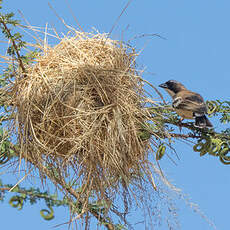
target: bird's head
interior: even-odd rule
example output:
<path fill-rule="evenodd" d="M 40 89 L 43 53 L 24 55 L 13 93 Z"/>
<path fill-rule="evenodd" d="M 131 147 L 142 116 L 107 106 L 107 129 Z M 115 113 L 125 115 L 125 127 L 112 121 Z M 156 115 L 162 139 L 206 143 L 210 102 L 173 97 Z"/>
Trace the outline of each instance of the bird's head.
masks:
<path fill-rule="evenodd" d="M 166 90 L 172 97 L 179 92 L 186 89 L 184 85 L 177 81 L 173 80 L 170 80 L 166 82 L 159 85 L 159 87 L 160 87 Z"/>

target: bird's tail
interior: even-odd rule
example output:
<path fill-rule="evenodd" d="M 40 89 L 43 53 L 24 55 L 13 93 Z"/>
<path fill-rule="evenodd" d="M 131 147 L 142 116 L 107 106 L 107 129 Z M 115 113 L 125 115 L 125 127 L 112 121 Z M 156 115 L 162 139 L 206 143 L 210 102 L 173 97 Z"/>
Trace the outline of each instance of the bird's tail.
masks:
<path fill-rule="evenodd" d="M 204 115 L 200 116 L 196 116 L 195 119 L 195 125 L 193 126 L 200 128 L 207 128 L 205 127 L 209 128 L 212 128 L 213 126 L 206 116 Z"/>

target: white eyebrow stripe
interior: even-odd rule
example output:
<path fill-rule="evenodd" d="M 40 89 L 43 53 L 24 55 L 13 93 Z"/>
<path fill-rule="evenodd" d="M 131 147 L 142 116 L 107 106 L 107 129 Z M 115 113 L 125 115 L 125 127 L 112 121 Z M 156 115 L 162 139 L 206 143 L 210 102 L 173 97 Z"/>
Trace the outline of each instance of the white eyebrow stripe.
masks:
<path fill-rule="evenodd" d="M 178 97 L 174 98 L 174 100 L 172 101 L 182 100 L 182 97 Z"/>
<path fill-rule="evenodd" d="M 173 99 L 173 106 L 174 108 L 178 107 L 179 104 L 183 101 L 182 97 L 177 97 Z"/>

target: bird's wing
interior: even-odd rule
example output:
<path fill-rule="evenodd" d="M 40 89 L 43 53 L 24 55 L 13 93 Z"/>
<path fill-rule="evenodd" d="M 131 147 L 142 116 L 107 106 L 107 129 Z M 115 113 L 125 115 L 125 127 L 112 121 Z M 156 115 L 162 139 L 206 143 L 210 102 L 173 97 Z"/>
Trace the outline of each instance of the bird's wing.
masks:
<path fill-rule="evenodd" d="M 202 114 L 207 113 L 207 107 L 203 99 L 199 94 L 188 91 L 189 92 L 182 92 L 177 94 L 173 101 L 173 107 L 177 109 L 179 109 L 191 111 L 195 113 Z"/>

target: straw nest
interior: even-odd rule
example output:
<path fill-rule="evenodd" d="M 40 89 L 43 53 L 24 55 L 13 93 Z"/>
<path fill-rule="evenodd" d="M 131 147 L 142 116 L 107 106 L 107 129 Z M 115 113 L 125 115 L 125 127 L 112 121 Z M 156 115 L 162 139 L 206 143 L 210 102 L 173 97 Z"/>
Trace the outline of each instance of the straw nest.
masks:
<path fill-rule="evenodd" d="M 15 107 L 17 132 L 21 150 L 21 156 L 29 161 L 45 175 L 52 171 L 52 175 L 56 175 L 56 182 L 71 175 L 77 185 L 84 186 L 85 190 L 78 193 L 84 196 L 87 188 L 88 196 L 94 192 L 101 197 L 112 198 L 121 185 L 126 187 L 133 175 L 139 175 L 142 164 L 147 158 L 147 153 L 149 146 L 148 141 L 142 141 L 139 136 L 140 129 L 144 122 L 145 116 L 141 103 L 143 98 L 142 84 L 135 68 L 135 59 L 137 55 L 132 49 L 120 42 L 112 40 L 101 34 L 92 35 L 77 32 L 74 37 L 64 37 L 59 44 L 53 47 L 46 46 L 42 53 L 37 57 L 34 63 L 26 66 L 26 74 L 17 78 L 13 88 L 13 103 Z"/>

